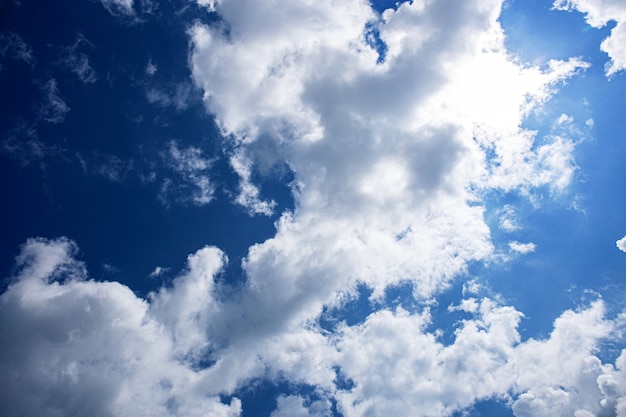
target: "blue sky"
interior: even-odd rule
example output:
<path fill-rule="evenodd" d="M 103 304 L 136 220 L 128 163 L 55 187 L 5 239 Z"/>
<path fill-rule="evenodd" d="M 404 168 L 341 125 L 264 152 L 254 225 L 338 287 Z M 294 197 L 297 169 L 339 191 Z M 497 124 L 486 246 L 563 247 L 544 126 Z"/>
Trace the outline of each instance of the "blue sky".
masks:
<path fill-rule="evenodd" d="M 0 407 L 10 416 L 370 416 L 626 416 L 625 274 L 626 269 L 625 160 L 626 8 L 621 0 L 385 1 L 116 0 L 62 1 L 0 0 L 0 192 L 3 223 L 0 244 Z"/>

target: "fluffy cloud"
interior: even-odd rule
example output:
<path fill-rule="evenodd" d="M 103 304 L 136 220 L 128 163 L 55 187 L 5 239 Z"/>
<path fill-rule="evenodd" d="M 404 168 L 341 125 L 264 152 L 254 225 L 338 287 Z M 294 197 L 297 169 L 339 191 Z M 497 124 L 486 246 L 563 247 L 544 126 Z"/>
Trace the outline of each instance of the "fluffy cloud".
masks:
<path fill-rule="evenodd" d="M 332 397 L 345 416 L 382 416 L 400 412 L 426 416 L 445 416 L 469 406 L 479 399 L 494 397 L 509 398 L 517 416 L 623 414 L 626 394 L 623 388 L 626 351 L 616 360 L 616 365 L 604 364 L 594 355 L 598 342 L 615 331 L 616 322 L 606 319 L 602 300 L 578 311 L 566 311 L 555 321 L 552 333 L 546 339 L 521 341 L 517 327 L 523 315 L 512 307 L 500 305 L 489 299 L 467 299 L 454 311 L 464 311 L 470 316 L 459 322 L 451 345 L 440 342 L 438 332 L 427 330 L 431 320 L 427 309 L 416 315 L 401 309 L 376 311 L 361 324 L 350 326 L 341 323 L 334 334 L 326 334 L 318 329 L 286 329 L 268 338 L 250 332 L 225 344 L 214 330 L 224 306 L 215 280 L 227 259 L 217 248 L 206 247 L 189 256 L 186 270 L 169 285 L 151 294 L 146 301 L 136 297 L 129 288 L 117 283 L 89 281 L 84 265 L 76 260 L 77 246 L 65 238 L 50 240 L 38 238 L 27 241 L 16 260 L 17 272 L 5 293 L 0 298 L 1 370 L 4 376 L 0 384 L 0 404 L 6 416 L 65 415 L 123 416 L 140 415 L 206 416 L 232 417 L 241 415 L 242 403 L 234 397 L 228 405 L 219 400 L 219 394 L 229 395 L 249 379 L 265 375 L 319 388 L 316 396 L 280 395 L 273 415 L 329 416 Z"/>
<path fill-rule="evenodd" d="M 527 243 L 523 243 L 515 241 L 511 241 L 513 242 L 509 242 L 509 248 L 512 252 L 516 252 L 522 254 L 526 254 L 534 252 L 536 248 L 535 244 L 531 242 Z"/>
<path fill-rule="evenodd" d="M 407 2 L 378 16 L 366 2 L 293 2 L 279 6 L 271 2 L 223 1 L 211 3 L 225 25 L 195 25 L 190 32 L 193 49 L 189 60 L 195 83 L 204 90 L 206 105 L 237 152 L 230 162 L 242 183 L 239 201 L 253 212 L 270 213 L 251 178 L 269 170 L 263 167 L 286 164 L 296 177 L 292 185 L 296 211 L 282 214 L 275 237 L 250 249 L 244 265 L 248 277 L 250 316 L 273 325 L 256 324 L 258 329 L 293 320 L 306 320 L 319 314 L 324 304 L 332 305 L 353 292 L 358 282 L 367 284 L 379 298 L 388 286 L 410 281 L 418 298 L 427 298 L 443 288 L 472 261 L 491 257 L 492 247 L 480 204 L 481 193 L 494 189 L 531 193 L 542 187 L 557 193 L 570 183 L 575 167 L 572 160 L 573 142 L 565 137 L 542 138 L 520 127 L 525 116 L 549 99 L 559 84 L 587 64 L 579 60 L 551 61 L 545 70 L 516 62 L 506 54 L 498 20 L 500 1 L 453 3 Z M 373 25 L 388 48 L 383 60 L 368 42 L 367 25 Z"/>
<path fill-rule="evenodd" d="M 307 407 L 305 406 L 303 397 L 291 395 L 292 396 L 280 396 L 277 400 L 277 409 L 270 414 L 270 417 L 327 417 L 333 415 L 330 411 L 329 403 L 322 401 L 315 401 Z"/>
<path fill-rule="evenodd" d="M 73 258 L 77 251 L 76 244 L 66 239 L 31 239 L 23 247 L 17 259 L 18 272 L 10 286 L 0 299 L 0 335 L 3 348 L 0 354 L 0 369 L 2 373 L 0 400 L 4 415 L 11 416 L 67 415 L 120 416 L 174 415 L 179 416 L 213 415 L 223 417 L 240 415 L 240 403 L 236 398 L 228 405 L 221 402 L 215 395 L 195 393 L 200 375 L 188 364 L 194 350 L 188 350 L 188 342 L 202 337 L 192 330 L 196 309 L 205 310 L 206 306 L 191 302 L 186 296 L 194 289 L 210 289 L 213 276 L 220 268 L 223 261 L 222 253 L 213 248 L 202 249 L 189 258 L 189 272 L 178 279 L 170 289 L 163 289 L 151 296 L 151 304 L 136 297 L 129 288 L 114 282 L 88 281 L 84 266 Z M 202 304 L 211 293 L 198 292 L 196 301 Z"/>
<path fill-rule="evenodd" d="M 555 0 L 553 7 L 560 10 L 577 10 L 585 14 L 586 21 L 590 25 L 597 28 L 604 27 L 608 22 L 613 21 L 617 24 L 611 31 L 610 35 L 601 44 L 600 48 L 609 55 L 611 60 L 605 66 L 606 75 L 610 77 L 618 72 L 626 69 L 626 26 L 626 3 L 620 0 Z"/>
<path fill-rule="evenodd" d="M 429 322 L 428 314 L 411 315 L 404 311 L 382 311 L 371 315 L 362 325 L 343 328 L 339 345 L 341 369 L 354 386 L 337 394 L 341 411 L 348 416 L 382 416 L 400 413 L 427 416 L 444 416 L 467 407 L 479 399 L 499 397 L 513 402 L 515 416 L 559 416 L 612 415 L 615 405 L 624 400 L 624 394 L 617 381 L 622 377 L 622 358 L 617 360 L 618 372 L 610 365 L 603 364 L 594 354 L 598 341 L 610 334 L 615 324 L 604 319 L 604 304 L 599 301 L 580 311 L 568 311 L 556 320 L 549 339 L 521 341 L 516 328 L 522 315 L 513 308 L 499 306 L 487 298 L 478 302 L 466 303 L 475 314 L 473 318 L 464 321 L 456 332 L 454 343 L 444 346 L 435 335 L 424 331 Z"/>
<path fill-rule="evenodd" d="M 623 237 L 623 238 L 617 241 L 616 240 L 616 245 L 621 251 L 626 252 L 626 236 Z"/>

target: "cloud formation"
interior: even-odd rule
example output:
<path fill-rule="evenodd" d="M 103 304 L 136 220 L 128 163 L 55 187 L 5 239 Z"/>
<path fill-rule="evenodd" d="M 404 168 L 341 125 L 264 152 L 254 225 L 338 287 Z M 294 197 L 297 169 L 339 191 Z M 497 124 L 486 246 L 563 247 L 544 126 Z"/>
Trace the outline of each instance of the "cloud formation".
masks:
<path fill-rule="evenodd" d="M 62 97 L 61 97 L 60 92 L 55 79 L 49 79 L 42 87 L 44 95 L 42 102 L 38 108 L 37 111 L 39 119 L 47 122 L 56 124 L 61 123 L 65 120 L 65 115 L 71 110 Z"/>
<path fill-rule="evenodd" d="M 166 162 L 171 168 L 175 172 L 180 176 L 180 180 L 165 179 L 161 187 L 160 198 L 164 205 L 168 205 L 168 197 L 173 194 L 174 198 L 183 202 L 187 201 L 200 206 L 208 204 L 214 199 L 215 186 L 209 176 L 209 172 L 212 166 L 214 161 L 204 155 L 201 149 L 191 146 L 181 149 L 176 141 L 170 141 L 168 148 L 164 156 Z"/>
<path fill-rule="evenodd" d="M 135 2 L 132 0 L 100 0 L 103 6 L 113 15 L 124 15 L 129 16 L 134 14 L 133 3 Z"/>
<path fill-rule="evenodd" d="M 516 416 L 580 415 L 602 415 L 624 409 L 626 393 L 623 389 L 625 350 L 614 365 L 603 363 L 594 355 L 599 342 L 615 331 L 618 322 L 607 319 L 601 299 L 577 311 L 566 311 L 555 321 L 552 333 L 544 339 L 521 341 L 517 328 L 523 315 L 513 307 L 503 306 L 487 298 L 467 298 L 457 309 L 470 315 L 459 323 L 452 343 L 444 344 L 436 333 L 426 330 L 431 320 L 427 308 L 417 315 L 399 308 L 374 312 L 360 325 L 339 324 L 333 335 L 317 329 L 287 329 L 270 337 L 249 337 L 224 345 L 215 332 L 224 305 L 215 279 L 227 261 L 222 251 L 208 246 L 189 256 L 186 269 L 168 286 L 152 293 L 144 301 L 120 283 L 90 281 L 84 265 L 76 259 L 78 249 L 75 243 L 65 238 L 50 240 L 38 238 L 27 240 L 16 260 L 17 270 L 0 301 L 0 336 L 4 347 L 0 352 L 0 369 L 5 377 L 0 382 L 0 404 L 6 416 L 36 416 L 44 414 L 110 416 L 240 416 L 242 404 L 232 393 L 246 381 L 262 375 L 315 386 L 319 390 L 312 398 L 295 395 L 279 396 L 273 416 L 329 416 L 331 398 L 345 416 L 382 416 L 400 412 L 426 416 L 445 416 L 469 406 L 479 399 L 495 397 L 511 400 Z M 224 403 L 220 395 L 233 397 Z"/>
<path fill-rule="evenodd" d="M 93 49 L 94 45 L 83 35 L 78 33 L 76 37 L 76 41 L 71 45 L 61 48 L 61 56 L 58 62 L 69 71 L 75 74 L 82 83 L 89 84 L 94 83 L 98 78 L 95 71 L 90 64 L 89 57 L 84 51 L 86 49 Z"/>
<path fill-rule="evenodd" d="M 21 61 L 28 64 L 32 67 L 35 63 L 35 59 L 33 51 L 30 45 L 17 33 L 7 31 L 0 33 L 0 58 Z M 3 68 L 0 64 L 0 70 Z"/>
<path fill-rule="evenodd" d="M 626 236 L 623 237 L 623 238 L 617 241 L 616 240 L 616 245 L 621 251 L 626 252 Z"/>
<path fill-rule="evenodd" d="M 9 416 L 67 415 L 120 416 L 149 416 L 154 415 L 201 416 L 208 410 L 220 417 L 239 415 L 240 403 L 235 399 L 229 404 L 223 404 L 215 395 L 194 395 L 199 376 L 187 363 L 190 358 L 184 340 L 194 339 L 194 332 L 187 329 L 185 323 L 193 322 L 194 309 L 207 307 L 180 300 L 193 288 L 206 288 L 222 265 L 222 254 L 214 248 L 204 248 L 189 258 L 189 274 L 180 277 L 173 288 L 154 294 L 150 303 L 137 298 L 129 288 L 114 282 L 96 282 L 88 279 L 83 264 L 74 258 L 78 247 L 68 239 L 47 240 L 39 238 L 27 241 L 17 259 L 18 271 L 8 289 L 0 298 L 0 332 L 3 348 L 0 354 L 0 366 L 3 376 L 0 397 L 3 413 Z M 170 320 L 161 321 L 165 312 L 171 313 Z"/>
<path fill-rule="evenodd" d="M 611 34 L 600 44 L 600 49 L 609 55 L 610 60 L 605 66 L 605 72 L 608 77 L 612 76 L 621 71 L 626 69 L 626 3 L 620 0 L 555 0 L 553 6 L 557 10 L 576 10 L 585 14 L 585 18 L 588 24 L 596 28 L 601 28 L 611 21 L 616 23 L 615 27 L 611 29 Z"/>

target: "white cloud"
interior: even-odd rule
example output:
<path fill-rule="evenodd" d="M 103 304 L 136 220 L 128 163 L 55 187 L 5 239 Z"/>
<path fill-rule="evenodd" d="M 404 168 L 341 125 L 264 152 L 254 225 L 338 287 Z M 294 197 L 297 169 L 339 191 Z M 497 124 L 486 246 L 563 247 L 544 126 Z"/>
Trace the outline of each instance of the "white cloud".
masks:
<path fill-rule="evenodd" d="M 167 267 L 165 267 L 157 266 L 149 275 L 150 278 L 155 278 L 160 276 L 166 273 L 171 269 Z"/>
<path fill-rule="evenodd" d="M 505 205 L 499 212 L 500 213 L 499 222 L 499 227 L 503 230 L 510 233 L 521 229 L 518 219 L 513 206 L 509 205 Z"/>
<path fill-rule="evenodd" d="M 155 85 L 150 86 L 146 88 L 146 98 L 149 103 L 157 105 L 161 107 L 172 107 L 180 112 L 186 110 L 194 98 L 193 93 L 193 86 L 186 82 L 180 82 L 172 85 L 167 85 L 162 87 Z M 156 71 L 156 66 L 146 68 L 147 75 L 153 75 Z"/>
<path fill-rule="evenodd" d="M 59 62 L 78 77 L 83 83 L 89 84 L 93 83 L 98 79 L 95 71 L 90 64 L 88 55 L 82 51 L 86 48 L 92 49 L 94 46 L 85 36 L 79 33 L 74 44 L 63 48 Z"/>
<path fill-rule="evenodd" d="M 133 4 L 133 0 L 100 0 L 102 4 L 111 14 L 116 15 L 125 15 L 129 16 L 134 14 Z"/>
<path fill-rule="evenodd" d="M 146 74 L 150 76 L 154 75 L 158 70 L 158 66 L 154 63 L 153 63 L 151 59 L 150 59 L 146 65 L 145 70 Z"/>
<path fill-rule="evenodd" d="M 231 166 L 241 179 L 238 186 L 239 192 L 235 198 L 235 203 L 247 209 L 250 215 L 254 215 L 259 214 L 269 216 L 273 214 L 276 202 L 272 200 L 262 200 L 259 188 L 251 182 L 252 169 L 251 162 L 240 153 L 236 153 L 235 155 L 231 156 L 230 161 Z"/>
<path fill-rule="evenodd" d="M 616 245 L 621 251 L 626 252 L 626 236 L 623 237 L 623 238 L 617 241 L 616 240 Z"/>
<path fill-rule="evenodd" d="M 498 189 L 528 193 L 543 186 L 557 193 L 570 183 L 575 167 L 572 157 L 574 145 L 567 137 L 542 138 L 520 127 L 524 117 L 548 100 L 561 82 L 588 65 L 577 59 L 550 62 L 546 69 L 525 66 L 507 57 L 498 20 L 500 1 L 477 5 L 471 2 L 451 8 L 444 3 L 403 3 L 396 11 L 388 10 L 379 21 L 366 2 L 318 3 L 294 2 L 279 7 L 271 2 L 221 2 L 214 6 L 229 28 L 227 36 L 219 26 L 196 25 L 190 32 L 193 47 L 190 64 L 195 83 L 203 89 L 207 107 L 238 151 L 230 162 L 242 181 L 238 202 L 253 211 L 270 212 L 250 174 L 265 160 L 257 143 L 273 142 L 274 164 L 287 163 L 295 177 L 293 188 L 296 210 L 283 216 L 274 239 L 251 249 L 245 265 L 251 287 L 263 298 L 285 286 L 284 278 L 298 295 L 313 277 L 336 277 L 320 280 L 298 308 L 313 315 L 325 303 L 332 303 L 338 293 L 351 290 L 358 280 L 374 288 L 379 297 L 386 286 L 410 279 L 421 297 L 428 297 L 443 287 L 471 261 L 487 258 L 493 251 L 481 206 L 475 204 L 483 190 Z M 378 63 L 378 54 L 365 41 L 364 26 L 373 21 L 389 49 L 384 63 Z M 277 277 L 268 284 L 267 275 Z"/>
<path fill-rule="evenodd" d="M 534 252 L 536 248 L 535 244 L 531 242 L 527 243 L 523 243 L 515 241 L 513 241 L 508 244 L 510 251 L 522 254 L 526 254 Z"/>
<path fill-rule="evenodd" d="M 203 305 L 181 302 L 181 298 L 194 289 L 200 290 L 220 268 L 221 254 L 216 248 L 204 248 L 189 258 L 189 272 L 177 280 L 173 288 L 155 293 L 149 303 L 136 297 L 129 288 L 114 282 L 97 282 L 88 280 L 83 265 L 74 259 L 77 249 L 75 244 L 67 239 L 47 240 L 39 238 L 28 240 L 17 259 L 18 271 L 10 286 L 0 299 L 0 334 L 3 348 L 0 352 L 0 369 L 3 375 L 0 385 L 0 403 L 5 416 L 78 415 L 107 416 L 147 416 L 160 415 L 233 417 L 240 415 L 241 404 L 237 398 L 224 405 L 214 393 L 207 392 L 197 385 L 202 373 L 190 367 L 184 354 L 185 342 L 196 334 L 189 327 L 194 325 L 193 311 Z M 160 321 L 166 311 L 173 314 L 165 322 Z M 196 291 L 190 295 L 201 297 L 210 295 Z M 206 299 L 195 298 L 199 303 Z"/>
<path fill-rule="evenodd" d="M 464 300 L 458 309 L 472 315 L 458 324 L 453 343 L 446 345 L 438 340 L 439 331 L 427 331 L 431 321 L 427 308 L 420 314 L 411 314 L 399 308 L 394 311 L 382 310 L 370 315 L 364 323 L 352 326 L 341 324 L 333 335 L 314 328 L 282 327 L 270 335 L 253 327 L 235 329 L 245 323 L 223 311 L 239 306 L 238 315 L 246 314 L 245 300 L 231 305 L 221 295 L 215 279 L 227 261 L 223 253 L 214 247 L 206 247 L 189 256 L 186 270 L 168 286 L 152 293 L 147 300 L 138 299 L 129 288 L 117 283 L 89 281 L 84 265 L 75 259 L 78 249 L 74 243 L 66 239 L 48 240 L 40 238 L 27 241 L 16 260 L 17 271 L 7 291 L 0 297 L 0 335 L 4 348 L 0 352 L 0 368 L 5 376 L 0 382 L 0 405 L 7 416 L 33 416 L 52 411 L 64 416 L 80 412 L 96 416 L 143 416 L 154 415 L 239 417 L 243 404 L 236 398 L 224 405 L 218 395 L 229 395 L 252 378 L 266 376 L 317 387 L 318 396 L 279 395 L 273 416 L 329 416 L 331 397 L 345 416 L 421 415 L 444 416 L 472 405 L 477 400 L 495 396 L 511 400 L 516 416 L 595 415 L 626 405 L 626 392 L 622 388 L 625 351 L 613 367 L 594 356 L 599 341 L 615 332 L 616 323 L 606 318 L 602 300 L 578 311 L 566 311 L 555 321 L 552 333 L 546 339 L 521 341 L 517 327 L 523 315 L 512 307 L 499 305 L 488 298 Z M 230 339 L 224 339 L 223 328 L 231 327 Z M 337 386 L 338 372 L 347 383 Z M 205 359 L 211 360 L 208 365 L 198 366 Z"/>
<path fill-rule="evenodd" d="M 200 206 L 208 204 L 214 199 L 215 187 L 209 175 L 209 172 L 214 162 L 212 158 L 205 157 L 201 149 L 193 146 L 181 149 L 176 141 L 170 141 L 165 158 L 169 166 L 181 177 L 182 181 L 175 182 L 170 179 L 165 179 L 162 185 L 160 197 L 162 202 L 167 205 L 169 196 L 173 193 L 175 198 L 185 202 L 188 197 L 192 203 Z"/>
<path fill-rule="evenodd" d="M 40 139 L 35 126 L 23 123 L 19 123 L 17 126 L 7 132 L 6 137 L 0 144 L 0 152 L 12 158 L 22 166 L 26 166 L 38 164 L 40 168 L 45 169 L 49 158 L 62 157 L 66 150 L 58 145 L 50 145 L 45 143 Z"/>
<path fill-rule="evenodd" d="M 43 103 L 38 107 L 38 114 L 39 118 L 50 123 L 60 123 L 65 120 L 65 116 L 71 109 L 65 102 L 61 96 L 55 79 L 50 79 L 42 88 L 44 95 Z"/>
<path fill-rule="evenodd" d="M 611 31 L 610 35 L 601 43 L 600 48 L 609 55 L 610 61 L 606 64 L 605 69 L 606 75 L 609 77 L 621 71 L 626 69 L 626 4 L 621 0 L 555 0 L 553 6 L 557 10 L 577 10 L 585 15 L 586 20 L 589 25 L 597 28 L 601 28 L 611 21 L 615 21 L 616 25 Z"/>
<path fill-rule="evenodd" d="M 305 400 L 300 396 L 290 395 L 288 396 L 279 396 L 277 400 L 277 408 L 270 415 L 270 417 L 328 417 L 332 416 L 329 403 L 324 401 L 315 401 L 307 407 L 305 404 Z"/>
<path fill-rule="evenodd" d="M 32 67 L 35 63 L 35 59 L 33 51 L 30 45 L 17 33 L 7 31 L 0 33 L 0 58 L 9 58 L 15 60 L 24 62 L 28 64 Z M 3 68 L 0 64 L 0 70 Z"/>

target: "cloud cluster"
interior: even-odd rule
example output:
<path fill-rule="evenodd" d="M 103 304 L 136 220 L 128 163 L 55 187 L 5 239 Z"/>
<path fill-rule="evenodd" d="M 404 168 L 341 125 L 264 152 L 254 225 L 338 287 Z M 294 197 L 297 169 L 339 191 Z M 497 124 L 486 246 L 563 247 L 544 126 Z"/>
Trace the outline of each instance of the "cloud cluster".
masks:
<path fill-rule="evenodd" d="M 601 28 L 611 21 L 616 23 L 615 27 L 611 29 L 611 33 L 600 45 L 601 50 L 609 55 L 610 61 L 606 64 L 605 69 L 606 75 L 609 77 L 621 71 L 626 69 L 626 3 L 620 0 L 555 0 L 553 6 L 557 10 L 577 10 L 585 15 L 586 20 L 588 24 L 596 28 Z"/>
<path fill-rule="evenodd" d="M 331 398 L 345 416 L 382 416 L 396 413 L 429 416 L 444 416 L 472 405 L 476 400 L 495 397 L 510 401 L 516 416 L 623 415 L 626 398 L 624 387 L 626 351 L 617 359 L 616 366 L 602 363 L 594 354 L 600 341 L 616 330 L 617 322 L 605 318 L 604 303 L 599 300 L 577 311 L 566 311 L 555 321 L 552 333 L 546 339 L 521 341 L 517 328 L 523 315 L 515 309 L 486 298 L 468 298 L 455 310 L 467 313 L 467 318 L 459 322 L 452 344 L 444 344 L 437 333 L 427 329 L 431 319 L 427 309 L 415 315 L 400 308 L 375 312 L 358 325 L 340 324 L 332 335 L 314 327 L 286 329 L 267 338 L 249 332 L 225 345 L 217 332 L 225 305 L 215 279 L 226 261 L 225 254 L 213 247 L 206 247 L 189 256 L 186 269 L 168 286 L 155 291 L 144 301 L 120 283 L 90 281 L 83 264 L 76 259 L 78 250 L 74 242 L 64 238 L 49 240 L 40 238 L 27 240 L 16 259 L 17 269 L 10 286 L 0 298 L 0 369 L 4 377 L 0 382 L 0 404 L 6 416 L 71 415 L 116 416 L 240 416 L 243 404 L 232 393 L 251 378 L 266 376 L 317 387 L 315 396 L 286 395 L 277 397 L 277 407 L 272 416 L 329 416 Z M 220 400 L 220 395 L 233 398 L 227 402 Z"/>
<path fill-rule="evenodd" d="M 442 288 L 471 261 L 489 258 L 493 250 L 480 201 L 482 193 L 495 189 L 530 194 L 543 187 L 555 193 L 567 186 L 573 177 L 573 142 L 565 137 L 541 137 L 520 127 L 525 116 L 548 100 L 560 83 L 588 64 L 576 59 L 552 62 L 544 69 L 524 65 L 507 56 L 499 23 L 500 2 L 463 2 L 463 6 L 422 2 L 405 3 L 378 16 L 366 2 L 294 2 L 281 6 L 271 3 L 220 1 L 211 5 L 222 18 L 220 26 L 198 24 L 191 29 L 192 50 L 190 64 L 195 83 L 204 90 L 206 105 L 237 152 L 231 162 L 247 187 L 253 171 L 260 175 L 271 165 L 287 164 L 294 174 L 293 190 L 296 210 L 282 215 L 275 238 L 252 248 L 245 264 L 249 285 L 261 311 L 269 294 L 284 293 L 293 295 L 267 306 L 271 309 L 297 309 L 301 317 L 316 317 L 324 304 L 333 303 L 353 290 L 359 281 L 373 288 L 375 297 L 381 296 L 388 286 L 410 281 L 418 297 L 428 298 Z M 368 27 L 374 26 L 387 51 L 383 59 L 369 42 Z M 248 187 L 250 197 L 238 201 L 259 212 L 258 188 Z"/>

